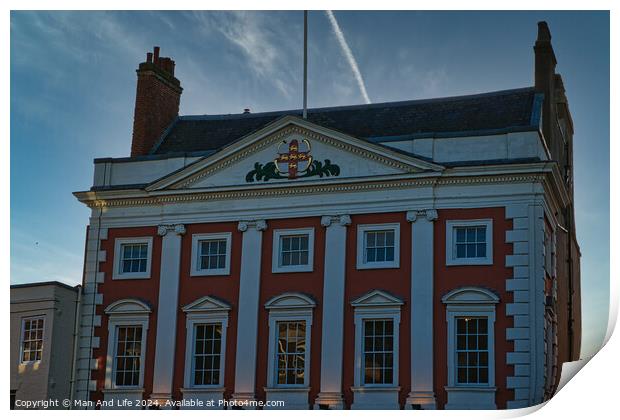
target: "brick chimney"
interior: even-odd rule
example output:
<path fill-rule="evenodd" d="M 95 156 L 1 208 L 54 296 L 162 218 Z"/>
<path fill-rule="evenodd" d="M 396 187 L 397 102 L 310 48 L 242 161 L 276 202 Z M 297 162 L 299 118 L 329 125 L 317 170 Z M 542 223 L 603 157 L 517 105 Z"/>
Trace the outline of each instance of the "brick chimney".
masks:
<path fill-rule="evenodd" d="M 544 94 L 544 101 L 542 109 L 542 130 L 551 152 L 553 156 L 557 156 L 557 150 L 554 150 L 555 139 L 553 134 L 556 109 L 554 105 L 555 101 L 556 59 L 553 48 L 551 44 L 551 36 L 549 28 L 545 21 L 538 22 L 538 35 L 534 46 L 535 58 L 535 92 Z"/>
<path fill-rule="evenodd" d="M 145 62 L 140 63 L 137 72 L 137 85 L 132 142 L 131 149 L 131 156 L 147 155 L 165 130 L 175 119 L 178 115 L 182 89 L 179 80 L 174 77 L 175 62 L 168 57 L 159 57 L 159 47 L 155 46 L 153 52 L 147 53 Z"/>

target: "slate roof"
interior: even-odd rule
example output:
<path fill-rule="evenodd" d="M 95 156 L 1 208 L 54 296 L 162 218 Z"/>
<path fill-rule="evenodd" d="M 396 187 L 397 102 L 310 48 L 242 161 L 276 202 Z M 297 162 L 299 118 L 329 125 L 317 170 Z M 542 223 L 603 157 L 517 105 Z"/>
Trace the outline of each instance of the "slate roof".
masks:
<path fill-rule="evenodd" d="M 540 99 L 535 93 L 533 87 L 524 88 L 473 95 L 432 99 L 313 109 L 308 109 L 308 121 L 355 137 L 377 142 L 403 139 L 408 137 L 459 136 L 498 132 L 530 129 L 538 124 L 539 112 L 535 102 Z M 152 154 L 207 151 L 219 149 L 254 132 L 286 115 L 301 116 L 301 109 L 261 113 L 193 116 L 181 116 L 172 124 L 155 147 Z"/>

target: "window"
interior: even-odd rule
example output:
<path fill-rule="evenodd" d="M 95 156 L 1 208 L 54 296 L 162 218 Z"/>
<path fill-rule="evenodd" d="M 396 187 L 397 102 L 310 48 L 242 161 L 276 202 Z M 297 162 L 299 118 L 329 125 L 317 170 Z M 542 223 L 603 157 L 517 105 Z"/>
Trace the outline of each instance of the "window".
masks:
<path fill-rule="evenodd" d="M 389 268 L 398 268 L 400 249 L 399 245 L 400 235 L 400 226 L 397 222 L 393 224 L 371 225 L 358 225 L 357 269 Z"/>
<path fill-rule="evenodd" d="M 276 355 L 277 359 L 277 371 L 276 376 L 278 385 L 303 385 L 305 377 L 305 349 L 306 325 L 304 321 L 284 321 L 276 323 L 278 331 L 278 336 L 277 351 Z"/>
<path fill-rule="evenodd" d="M 40 361 L 42 360 L 44 324 L 44 317 L 38 317 L 36 318 L 27 318 L 22 320 L 22 332 L 21 355 L 21 363 L 30 363 Z"/>
<path fill-rule="evenodd" d="M 267 382 L 268 394 L 278 388 L 296 388 L 307 395 L 309 383 L 310 362 L 309 358 L 310 352 L 310 343 L 313 309 L 316 305 L 310 297 L 300 293 L 285 293 L 269 300 L 265 305 L 269 313 L 268 377 Z"/>
<path fill-rule="evenodd" d="M 457 341 L 456 349 L 457 371 L 457 384 L 488 384 L 488 319 L 485 317 L 456 317 L 456 329 Z"/>
<path fill-rule="evenodd" d="M 281 272 L 309 272 L 313 270 L 313 254 L 314 228 L 308 228 L 306 229 L 275 230 L 274 233 L 272 272 L 276 273 Z"/>
<path fill-rule="evenodd" d="M 220 364 L 222 337 L 222 324 L 198 324 L 194 325 L 194 346 L 193 369 L 193 386 L 218 385 L 220 382 Z"/>
<path fill-rule="evenodd" d="M 466 399 L 472 408 L 490 408 L 495 407 L 494 338 L 495 306 L 499 302 L 499 298 L 492 292 L 484 288 L 474 287 L 464 287 L 451 291 L 442 297 L 442 301 L 446 306 L 447 333 L 448 375 L 448 407 L 455 408 L 462 407 L 462 401 Z"/>
<path fill-rule="evenodd" d="M 398 383 L 398 359 L 400 313 L 403 301 L 381 290 L 374 290 L 350 303 L 354 308 L 355 336 L 355 361 L 354 392 L 366 393 L 375 388 L 380 388 L 387 392 L 386 388 L 389 388 L 393 398 L 397 401 L 398 391 L 396 387 Z M 359 404 L 361 396 L 356 399 Z"/>
<path fill-rule="evenodd" d="M 186 313 L 187 323 L 186 353 L 185 358 L 184 397 L 189 397 L 197 392 L 220 392 L 215 396 L 221 396 L 221 389 L 224 383 L 224 373 L 228 317 L 228 313 L 231 309 L 230 305 L 211 296 L 205 296 L 181 308 Z"/>
<path fill-rule="evenodd" d="M 143 387 L 144 379 L 144 368 L 146 349 L 146 339 L 149 320 L 150 308 L 144 303 L 135 299 L 122 299 L 111 304 L 103 311 L 108 317 L 108 336 L 107 361 L 108 365 L 105 371 L 105 391 L 120 388 L 131 390 L 136 393 Z"/>
<path fill-rule="evenodd" d="M 141 279 L 150 278 L 151 267 L 152 237 L 145 237 L 143 238 L 120 238 L 115 240 L 115 251 L 113 279 Z"/>
<path fill-rule="evenodd" d="M 191 276 L 226 275 L 230 274 L 231 242 L 231 233 L 217 233 L 215 234 L 198 234 L 192 236 L 192 261 Z"/>
<path fill-rule="evenodd" d="M 456 221 L 446 221 L 446 265 L 488 265 L 492 264 L 492 220 L 478 220 Z"/>
<path fill-rule="evenodd" d="M 394 349 L 393 334 L 393 320 L 389 319 L 376 319 L 372 320 L 364 320 L 364 347 L 363 351 L 364 369 L 364 384 L 391 384 L 394 382 L 393 373 L 393 353 Z"/>
<path fill-rule="evenodd" d="M 137 325 L 129 326 L 118 326 L 116 330 L 116 350 L 114 364 L 114 372 L 113 374 L 116 387 L 135 387 L 139 386 L 140 380 L 142 349 L 142 327 Z"/>

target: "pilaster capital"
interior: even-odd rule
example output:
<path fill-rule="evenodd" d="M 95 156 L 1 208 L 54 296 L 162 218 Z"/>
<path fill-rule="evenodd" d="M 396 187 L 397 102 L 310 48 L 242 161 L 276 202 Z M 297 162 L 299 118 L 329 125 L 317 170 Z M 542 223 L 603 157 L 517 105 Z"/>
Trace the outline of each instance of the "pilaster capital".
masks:
<path fill-rule="evenodd" d="M 424 210 L 416 210 L 408 211 L 406 215 L 407 221 L 414 223 L 422 217 L 426 218 L 427 220 L 431 222 L 435 221 L 438 217 L 437 210 L 433 209 L 428 209 Z"/>
<path fill-rule="evenodd" d="M 238 230 L 242 232 L 246 232 L 249 228 L 254 228 L 258 231 L 265 231 L 267 228 L 267 222 L 263 219 L 259 220 L 247 221 L 240 221 L 238 224 Z"/>
<path fill-rule="evenodd" d="M 177 235 L 181 236 L 185 234 L 186 233 L 186 229 L 184 225 L 182 224 L 165 224 L 163 225 L 159 225 L 158 228 L 157 232 L 159 236 L 165 236 L 170 232 L 172 232 Z"/>
<path fill-rule="evenodd" d="M 349 215 L 341 215 L 337 216 L 322 216 L 321 221 L 321 225 L 325 227 L 329 227 L 330 226 L 334 223 L 338 223 L 342 226 L 347 226 L 351 224 L 351 219 Z"/>

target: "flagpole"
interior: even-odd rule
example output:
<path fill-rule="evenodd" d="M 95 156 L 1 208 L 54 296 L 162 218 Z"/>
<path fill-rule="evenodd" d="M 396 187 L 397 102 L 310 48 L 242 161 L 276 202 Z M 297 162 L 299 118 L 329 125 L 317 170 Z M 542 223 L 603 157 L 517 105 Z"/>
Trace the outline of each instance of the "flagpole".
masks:
<path fill-rule="evenodd" d="M 304 10 L 304 44 L 303 49 L 304 47 L 303 56 L 303 119 L 307 119 L 307 20 L 308 12 Z"/>

